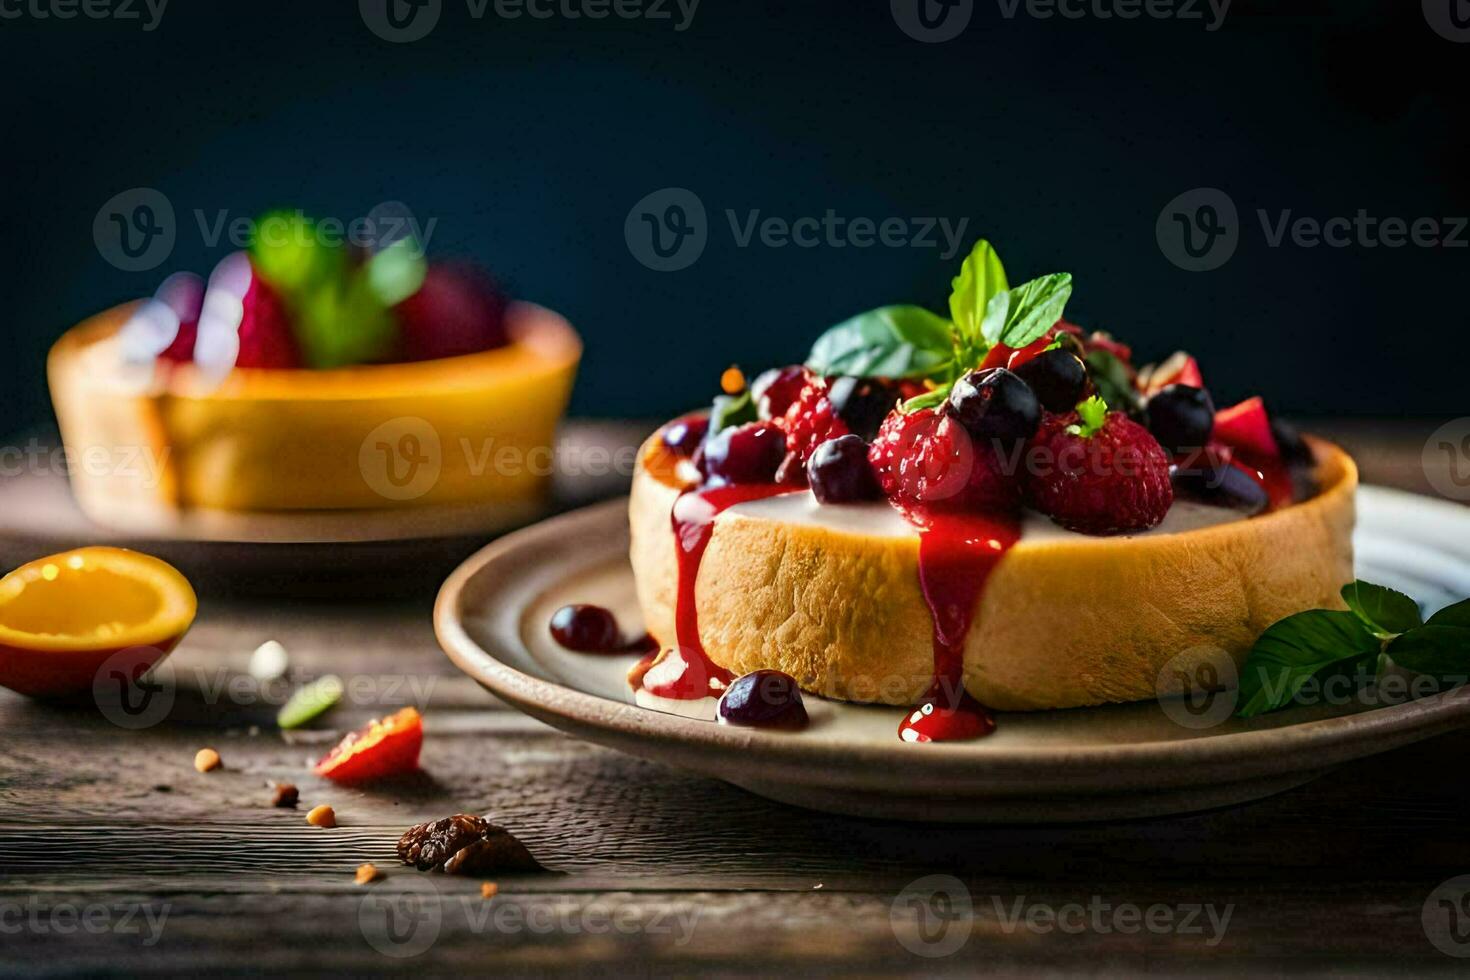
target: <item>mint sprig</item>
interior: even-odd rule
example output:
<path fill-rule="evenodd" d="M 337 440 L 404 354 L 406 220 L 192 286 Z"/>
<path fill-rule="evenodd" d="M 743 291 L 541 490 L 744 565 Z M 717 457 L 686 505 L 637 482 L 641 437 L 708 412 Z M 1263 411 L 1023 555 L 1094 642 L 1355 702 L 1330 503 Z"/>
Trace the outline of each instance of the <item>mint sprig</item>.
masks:
<path fill-rule="evenodd" d="M 998 343 L 1017 349 L 1035 341 L 1060 320 L 1072 291 L 1072 276 L 1066 273 L 1051 274 L 1011 288 L 1001 259 L 987 240 L 978 240 L 951 285 L 950 320 L 913 305 L 887 306 L 863 313 L 828 329 L 814 344 L 805 365 L 823 376 L 848 375 L 929 381 L 935 388 L 902 404 L 901 411 L 909 413 L 942 403 L 954 382 L 978 366 Z"/>
<path fill-rule="evenodd" d="M 1344 586 L 1341 593 L 1349 611 L 1312 610 L 1292 615 L 1267 628 L 1250 651 L 1241 673 L 1239 717 L 1250 717 L 1287 706 L 1310 680 L 1330 674 L 1352 674 L 1377 679 L 1390 664 L 1446 682 L 1464 682 L 1470 674 L 1470 599 L 1446 608 L 1424 622 L 1413 599 L 1390 588 L 1359 580 Z"/>

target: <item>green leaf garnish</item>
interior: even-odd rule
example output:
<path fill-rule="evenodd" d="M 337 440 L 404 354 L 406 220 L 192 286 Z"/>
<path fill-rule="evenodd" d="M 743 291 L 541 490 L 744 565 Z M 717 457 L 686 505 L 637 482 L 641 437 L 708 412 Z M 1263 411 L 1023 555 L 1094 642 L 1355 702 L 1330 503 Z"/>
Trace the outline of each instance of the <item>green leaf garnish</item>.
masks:
<path fill-rule="evenodd" d="M 1097 395 L 1093 395 L 1077 405 L 1075 409 L 1079 416 L 1080 422 L 1066 427 L 1066 431 L 1071 434 L 1089 438 L 1102 428 L 1105 423 L 1109 408 L 1105 400 Z"/>
<path fill-rule="evenodd" d="M 339 702 L 344 690 L 343 682 L 336 675 L 326 675 L 296 690 L 277 714 L 277 724 L 282 729 L 294 729 L 306 724 L 323 714 Z"/>
<path fill-rule="evenodd" d="M 1417 603 L 1408 596 L 1390 588 L 1356 580 L 1342 588 L 1341 595 L 1353 612 L 1359 616 L 1371 631 L 1383 640 L 1424 625 Z"/>
<path fill-rule="evenodd" d="M 367 260 L 364 267 L 369 287 L 382 305 L 392 307 L 414 295 L 423 284 L 427 271 L 427 262 L 423 250 L 413 238 L 404 238 L 396 241 Z"/>
<path fill-rule="evenodd" d="M 1470 598 L 1442 609 L 1431 616 L 1428 621 L 1429 626 L 1457 626 L 1470 628 Z"/>
<path fill-rule="evenodd" d="M 969 347 L 984 347 L 981 327 L 991 298 L 1010 289 L 1004 267 L 997 253 L 987 240 L 981 239 L 974 244 L 970 254 L 964 261 L 959 275 L 954 278 L 949 303 L 951 318 L 961 337 Z"/>
<path fill-rule="evenodd" d="M 924 308 L 911 305 L 895 305 L 878 308 L 853 317 L 828 329 L 815 342 L 806 361 L 807 368 L 824 377 L 843 375 L 891 378 L 923 378 L 943 373 L 953 359 L 953 324 Z"/>
<path fill-rule="evenodd" d="M 709 432 L 712 436 L 726 428 L 756 421 L 758 417 L 757 409 L 749 388 L 736 395 L 724 395 L 716 396 L 710 413 Z"/>
<path fill-rule="evenodd" d="M 994 294 L 988 302 L 981 325 L 981 334 L 989 345 L 1003 344 L 1012 348 L 1024 347 L 1041 337 L 1061 319 L 1072 290 L 1072 276 L 1068 273 L 1056 273 L 1031 280 L 1015 288 Z"/>
<path fill-rule="evenodd" d="M 943 404 L 947 399 L 952 388 L 952 384 L 945 384 L 908 400 L 899 405 L 899 410 L 901 414 L 907 415 Z"/>
<path fill-rule="evenodd" d="M 1098 392 L 1109 405 L 1120 411 L 1131 413 L 1142 406 L 1141 399 L 1123 362 L 1110 352 L 1102 349 L 1095 349 L 1085 354 L 1084 359 L 1090 377 Z"/>
<path fill-rule="evenodd" d="M 1269 627 L 1255 643 L 1242 670 L 1239 684 L 1240 704 L 1236 714 L 1246 718 L 1286 706 L 1309 680 L 1322 671 L 1336 666 L 1345 661 L 1378 656 L 1382 643 L 1354 612 L 1312 610 L 1290 616 Z"/>
<path fill-rule="evenodd" d="M 1396 664 L 1414 672 L 1433 676 L 1441 680 L 1465 680 L 1470 671 L 1470 628 L 1456 626 L 1431 624 L 1410 629 L 1389 643 L 1386 652 Z"/>

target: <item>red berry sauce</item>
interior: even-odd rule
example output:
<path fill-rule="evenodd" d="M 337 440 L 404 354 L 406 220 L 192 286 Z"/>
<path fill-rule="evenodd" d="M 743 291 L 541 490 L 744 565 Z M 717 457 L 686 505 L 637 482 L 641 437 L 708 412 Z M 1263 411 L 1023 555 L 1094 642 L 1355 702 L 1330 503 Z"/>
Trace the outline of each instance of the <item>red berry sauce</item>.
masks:
<path fill-rule="evenodd" d="M 715 519 L 721 512 L 737 504 L 792 492 L 790 487 L 773 484 L 735 484 L 683 492 L 676 500 L 671 515 L 677 554 L 676 634 L 674 647 L 647 654 L 629 674 L 629 683 L 653 695 L 678 700 L 693 700 L 706 697 L 719 697 L 735 678 L 734 674 L 714 663 L 706 654 L 699 637 L 695 592 L 699 570 L 704 553 L 712 536 Z"/>
<path fill-rule="evenodd" d="M 996 726 L 988 710 L 965 691 L 963 684 L 964 645 L 989 575 L 1021 536 L 1020 520 L 1009 516 L 940 511 L 920 506 L 898 508 L 920 534 L 919 565 L 920 586 L 933 621 L 934 680 L 918 705 L 899 723 L 899 738 L 912 743 L 968 739 L 988 735 Z"/>

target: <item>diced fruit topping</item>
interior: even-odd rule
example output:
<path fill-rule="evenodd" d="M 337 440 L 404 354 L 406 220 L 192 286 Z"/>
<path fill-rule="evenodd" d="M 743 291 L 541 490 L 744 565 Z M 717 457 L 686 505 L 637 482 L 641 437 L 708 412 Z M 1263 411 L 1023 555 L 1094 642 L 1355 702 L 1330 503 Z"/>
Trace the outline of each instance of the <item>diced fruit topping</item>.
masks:
<path fill-rule="evenodd" d="M 422 719 L 415 708 L 406 707 L 386 719 L 372 721 L 362 728 L 348 735 L 315 765 L 317 775 L 339 782 L 348 783 L 366 782 L 417 770 L 423 737 Z"/>
<path fill-rule="evenodd" d="M 990 446 L 977 444 L 958 421 L 940 408 L 920 410 L 907 415 L 896 412 L 887 417 L 868 455 L 885 495 L 902 503 L 938 505 L 986 511 L 1009 512 L 1020 506 L 1020 485 L 1003 471 L 1000 459 Z"/>
<path fill-rule="evenodd" d="M 1150 396 L 1170 385 L 1177 384 L 1204 389 L 1203 377 L 1195 358 L 1180 350 L 1158 365 L 1146 370 L 1140 379 L 1143 392 L 1146 396 Z"/>
<path fill-rule="evenodd" d="M 772 420 L 783 417 L 789 407 L 800 395 L 803 388 L 814 376 L 803 366 L 790 366 L 768 370 L 757 377 L 750 390 L 761 420 Z"/>
<path fill-rule="evenodd" d="M 1252 516 L 1264 511 L 1269 504 L 1269 497 L 1260 479 L 1240 466 L 1224 458 L 1224 454 L 1208 450 L 1187 454 L 1171 467 L 1171 481 L 1176 495 L 1209 505 L 1230 508 Z"/>
<path fill-rule="evenodd" d="M 1035 436 L 1026 478 L 1027 501 L 1064 527 L 1087 534 L 1111 534 L 1142 530 L 1158 525 L 1166 515 L 1173 499 L 1167 455 L 1145 428 L 1117 412 L 1109 412 L 1094 429 L 1094 421 L 1075 414 L 1048 416 Z"/>
<path fill-rule="evenodd" d="M 508 303 L 504 294 L 493 280 L 475 267 L 456 263 L 429 266 L 419 289 L 393 309 L 398 321 L 400 360 L 419 361 L 463 355 L 498 348 L 509 342 L 505 321 Z"/>
<path fill-rule="evenodd" d="M 1217 412 L 1214 422 L 1214 437 L 1219 441 L 1241 451 L 1268 458 L 1279 458 L 1281 453 L 1271 429 L 1269 418 L 1263 400 L 1259 397 L 1253 397 L 1236 405 Z"/>
<path fill-rule="evenodd" d="M 989 447 L 994 443 L 1007 444 L 1030 437 L 1041 419 L 1041 405 L 1032 389 L 1012 371 L 1002 368 L 990 368 L 970 372 L 954 384 L 948 400 L 949 412 L 958 420 L 973 439 Z"/>
<path fill-rule="evenodd" d="M 669 450 L 682 457 L 692 457 L 706 437 L 709 427 L 709 421 L 705 416 L 691 415 L 676 420 L 665 427 L 662 436 L 663 443 Z"/>
<path fill-rule="evenodd" d="M 1069 411 L 1084 397 L 1088 381 L 1087 368 L 1075 353 L 1060 347 L 1042 352 L 1011 370 L 1030 387 L 1043 408 L 1050 412 L 1061 413 Z"/>
<path fill-rule="evenodd" d="M 707 440 L 697 457 L 702 471 L 712 485 L 771 483 L 786 454 L 787 435 L 773 422 L 753 422 L 720 431 Z"/>
<path fill-rule="evenodd" d="M 239 348 L 235 366 L 243 368 L 272 369 L 294 369 L 302 366 L 285 309 L 277 295 L 260 277 L 255 276 L 241 303 L 241 317 L 238 328 Z"/>
<path fill-rule="evenodd" d="M 789 675 L 773 669 L 761 669 L 745 675 L 733 681 L 720 698 L 717 707 L 718 721 L 722 724 L 795 730 L 807 727 L 809 720 L 797 682 Z"/>
<path fill-rule="evenodd" d="M 1171 454 L 1185 453 L 1203 448 L 1209 442 L 1214 426 L 1215 407 L 1208 393 L 1203 389 L 1182 384 L 1171 384 L 1157 391 L 1146 403 L 1146 419 L 1149 430 L 1165 450 Z"/>
<path fill-rule="evenodd" d="M 868 445 L 856 434 L 846 434 L 822 443 L 816 448 L 807 464 L 807 477 L 813 492 L 819 502 L 829 504 L 850 503 L 876 499 L 882 494 L 868 457 Z"/>

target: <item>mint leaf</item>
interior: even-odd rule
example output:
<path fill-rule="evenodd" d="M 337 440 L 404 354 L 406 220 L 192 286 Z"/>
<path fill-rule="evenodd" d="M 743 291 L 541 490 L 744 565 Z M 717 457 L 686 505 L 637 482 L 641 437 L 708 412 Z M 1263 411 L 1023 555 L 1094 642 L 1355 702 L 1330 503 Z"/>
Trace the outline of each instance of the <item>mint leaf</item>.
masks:
<path fill-rule="evenodd" d="M 1110 352 L 1102 349 L 1095 349 L 1085 354 L 1084 359 L 1090 376 L 1100 396 L 1114 409 L 1130 414 L 1141 407 L 1142 401 L 1133 383 L 1127 368 L 1120 359 Z"/>
<path fill-rule="evenodd" d="M 1358 615 L 1369 628 L 1383 640 L 1424 625 L 1417 603 L 1408 596 L 1389 588 L 1358 580 L 1343 586 L 1341 595 L 1354 613 Z"/>
<path fill-rule="evenodd" d="M 1431 616 L 1427 623 L 1431 626 L 1457 626 L 1470 628 L 1470 598 L 1442 609 Z"/>
<path fill-rule="evenodd" d="M 825 377 L 844 375 L 890 378 L 919 378 L 932 376 L 948 366 L 953 356 L 953 324 L 920 306 L 896 305 L 880 308 L 860 314 L 830 328 L 815 342 L 805 364 L 808 368 Z"/>
<path fill-rule="evenodd" d="M 1100 396 L 1095 395 L 1077 404 L 1076 409 L 1080 419 L 1080 424 L 1073 424 L 1066 427 L 1066 431 L 1071 434 L 1086 437 L 1090 437 L 1102 428 L 1105 423 L 1108 412 L 1108 405 Z"/>
<path fill-rule="evenodd" d="M 720 395 L 715 397 L 711 410 L 708 433 L 712 435 L 726 428 L 757 421 L 758 413 L 749 388 L 737 395 Z"/>
<path fill-rule="evenodd" d="M 1072 276 L 1068 273 L 1056 273 L 1029 281 L 1016 288 L 998 293 L 989 300 L 981 325 L 981 335 L 990 345 L 1003 344 L 1012 348 L 1021 348 L 1038 339 L 1060 320 L 1072 291 Z"/>
<path fill-rule="evenodd" d="M 919 411 L 937 406 L 945 402 L 949 396 L 952 386 L 951 384 L 944 384 L 932 390 L 901 403 L 899 407 L 900 413 L 906 415 Z"/>
<path fill-rule="evenodd" d="M 1312 677 L 1325 669 L 1341 667 L 1343 661 L 1366 659 L 1379 653 L 1381 644 L 1354 612 L 1311 610 L 1288 617 L 1269 627 L 1259 638 L 1249 654 L 1240 676 L 1238 716 L 1247 718 L 1286 706 Z"/>
<path fill-rule="evenodd" d="M 1388 656 L 1398 665 L 1414 672 L 1434 676 L 1442 680 L 1464 682 L 1470 674 L 1470 627 L 1431 624 L 1411 629 L 1394 639 L 1387 647 Z"/>
<path fill-rule="evenodd" d="M 417 293 L 425 279 L 428 265 L 422 249 L 414 238 L 404 238 L 396 241 L 367 260 L 364 266 L 369 288 L 384 306 L 393 307 Z"/>
<path fill-rule="evenodd" d="M 987 240 L 981 239 L 974 245 L 970 254 L 964 261 L 960 273 L 952 282 L 952 290 L 949 301 L 951 317 L 958 330 L 970 347 L 979 346 L 982 340 L 981 325 L 991 298 L 1010 289 L 1003 265 L 997 253 Z"/>

